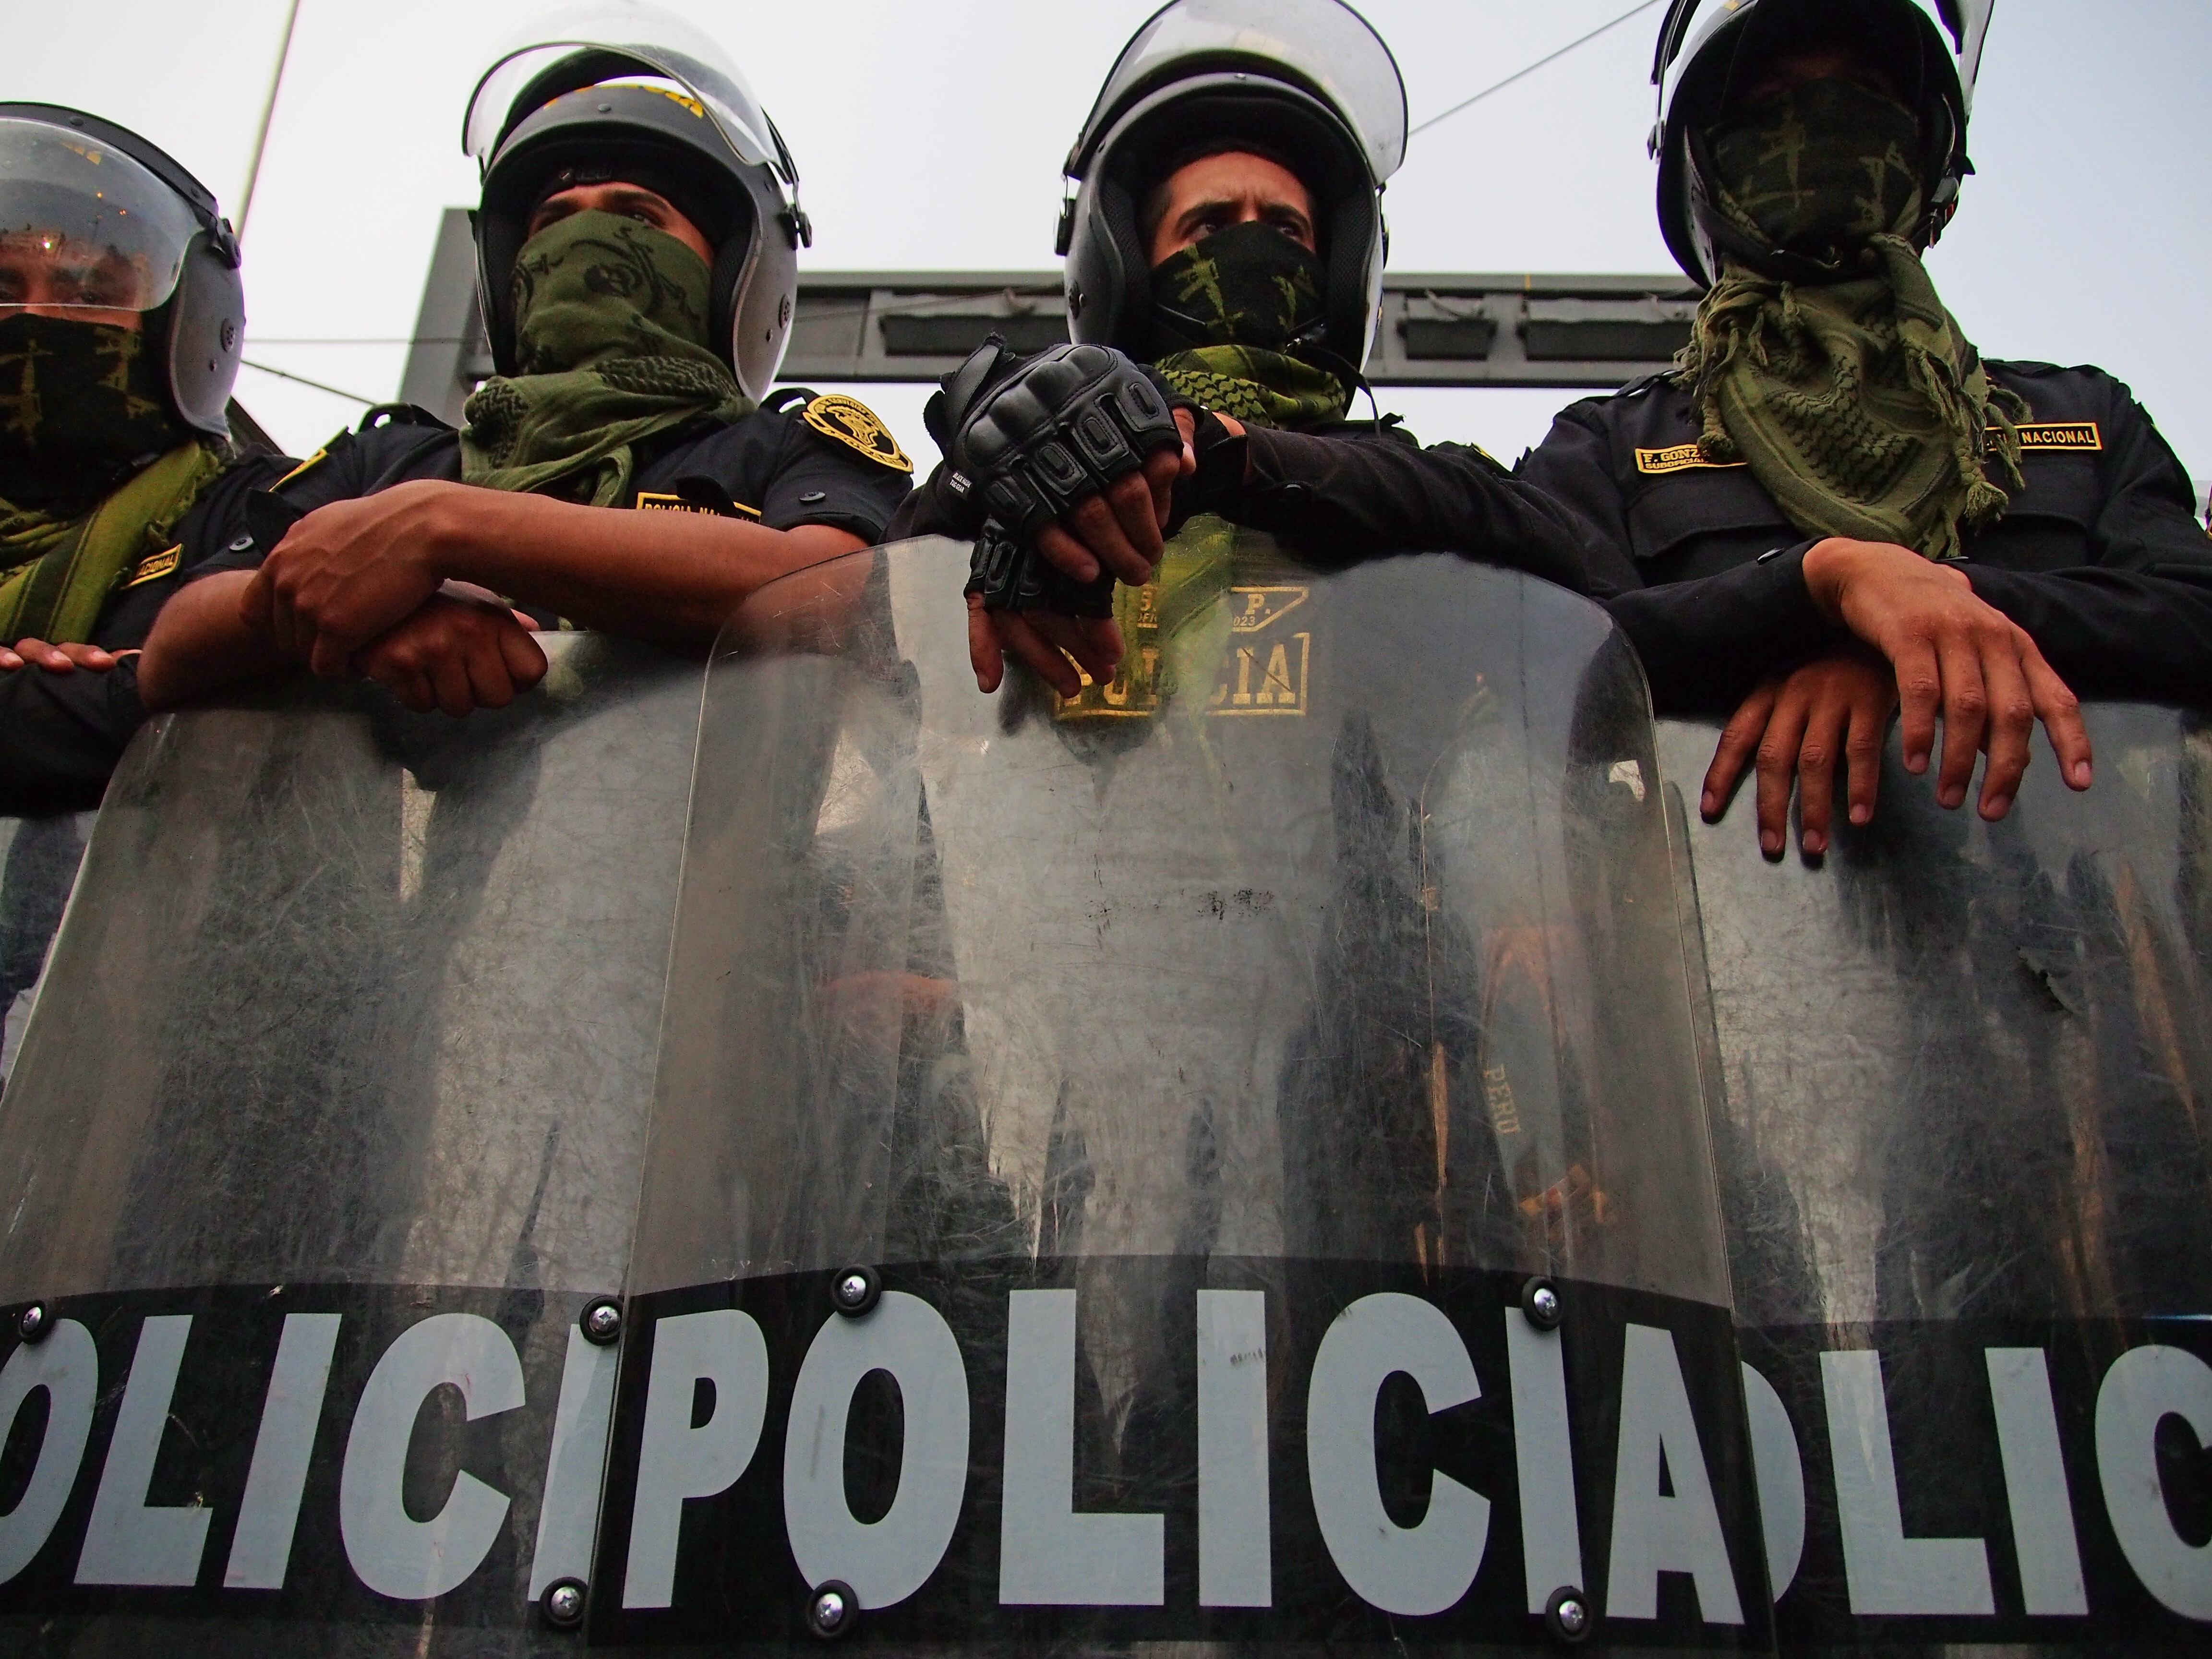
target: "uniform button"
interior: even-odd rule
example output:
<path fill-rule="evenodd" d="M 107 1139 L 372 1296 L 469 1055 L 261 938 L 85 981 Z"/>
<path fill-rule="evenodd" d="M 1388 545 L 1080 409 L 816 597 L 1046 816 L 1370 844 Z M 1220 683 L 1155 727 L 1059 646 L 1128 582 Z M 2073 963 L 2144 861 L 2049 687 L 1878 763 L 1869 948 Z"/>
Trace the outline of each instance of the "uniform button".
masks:
<path fill-rule="evenodd" d="M 1783 555 L 1788 550 L 1778 547 L 1768 550 L 1758 556 L 1755 562 L 1762 565 L 1771 562 Z"/>
<path fill-rule="evenodd" d="M 1300 509 L 1310 502 L 1312 494 L 1310 488 L 1303 483 L 1294 481 L 1281 485 L 1277 491 L 1277 498 L 1283 506 Z"/>
<path fill-rule="evenodd" d="M 242 552 L 254 546 L 254 538 L 250 534 L 242 534 L 228 544 L 227 550 L 233 553 Z"/>
<path fill-rule="evenodd" d="M 817 490 L 804 493 L 799 499 L 802 504 L 812 504 L 821 502 L 826 499 L 826 492 Z"/>

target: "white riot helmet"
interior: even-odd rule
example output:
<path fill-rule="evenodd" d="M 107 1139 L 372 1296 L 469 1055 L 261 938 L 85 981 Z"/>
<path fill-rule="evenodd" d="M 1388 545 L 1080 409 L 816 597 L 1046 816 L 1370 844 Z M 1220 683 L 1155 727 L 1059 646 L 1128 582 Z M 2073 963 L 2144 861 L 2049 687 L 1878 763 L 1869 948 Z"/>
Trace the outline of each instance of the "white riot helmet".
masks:
<path fill-rule="evenodd" d="M 167 153 L 128 130 L 82 112 L 48 104 L 0 102 L 0 317 L 21 303 L 98 314 L 126 310 L 157 318 L 166 384 L 174 414 L 191 428 L 221 439 L 230 435 L 225 413 L 240 365 L 245 322 L 239 244 L 209 191 Z"/>
<path fill-rule="evenodd" d="M 1961 181 L 1972 169 L 1965 145 L 1972 88 L 1994 0 L 1673 0 L 1659 36 L 1652 74 L 1659 106 L 1648 146 L 1658 166 L 1658 210 L 1662 233 L 1679 264 L 1694 281 L 1708 286 L 1717 279 L 1724 257 L 1781 277 L 1815 277 L 1796 257 L 1779 249 L 1753 246 L 1741 227 L 1724 219 L 1714 206 L 1705 134 L 1726 111 L 1754 67 L 1793 45 L 1837 44 L 1882 63 L 1919 118 L 1923 142 L 1922 218 L 1915 240 L 1932 244 L 1955 210 Z"/>
<path fill-rule="evenodd" d="M 774 125 L 722 49 L 686 22 L 646 5 L 599 3 L 534 24 L 482 77 L 471 98 L 465 124 L 464 149 L 479 163 L 484 190 L 475 222 L 481 304 L 495 367 L 503 374 L 516 372 L 512 276 L 532 210 L 550 190 L 621 179 L 661 193 L 700 228 L 713 248 L 708 340 L 749 398 L 766 397 L 785 352 L 797 291 L 797 249 L 811 243 L 811 224 L 798 202 L 798 170 Z"/>
<path fill-rule="evenodd" d="M 1194 148 L 1231 134 L 1285 161 L 1313 192 L 1323 276 L 1324 347 L 1356 369 L 1364 362 L 1376 321 L 1388 240 L 1379 205 L 1382 189 L 1403 160 L 1408 121 L 1403 82 L 1389 49 L 1370 25 L 1340 0 L 1173 0 L 1139 27 L 1115 63 L 1064 166 L 1074 191 L 1063 208 L 1057 248 L 1066 256 L 1066 288 L 1071 337 L 1150 356 L 1151 263 L 1139 217 L 1144 194 Z"/>

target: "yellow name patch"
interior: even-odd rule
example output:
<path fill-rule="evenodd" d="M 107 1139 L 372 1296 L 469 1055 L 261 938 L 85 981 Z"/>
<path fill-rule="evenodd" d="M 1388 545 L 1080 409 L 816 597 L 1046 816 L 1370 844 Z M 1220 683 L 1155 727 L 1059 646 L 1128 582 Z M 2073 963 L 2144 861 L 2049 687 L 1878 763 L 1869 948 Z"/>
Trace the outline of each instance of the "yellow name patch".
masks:
<path fill-rule="evenodd" d="M 2022 450 L 2095 452 L 2103 449 L 2099 425 L 2094 422 L 2023 424 L 2017 428 Z"/>
<path fill-rule="evenodd" d="M 179 544 L 149 556 L 139 562 L 122 587 L 126 589 L 167 576 L 177 569 L 180 562 L 182 547 Z"/>
<path fill-rule="evenodd" d="M 678 495 L 669 493 L 639 491 L 633 505 L 638 510 L 665 511 L 695 514 L 710 516 L 723 516 L 713 508 L 687 501 Z M 734 501 L 731 503 L 738 514 L 748 519 L 757 520 L 760 518 L 759 509 Z"/>
<path fill-rule="evenodd" d="M 841 394 L 823 394 L 809 402 L 803 412 L 803 420 L 816 431 L 894 471 L 912 473 L 913 463 L 880 419 L 860 400 Z"/>
<path fill-rule="evenodd" d="M 1646 475 L 1662 475 L 1691 469 L 1724 469 L 1744 466 L 1746 462 L 1715 462 L 1705 458 L 1697 444 L 1693 442 L 1660 448 L 1638 448 L 1635 452 L 1638 471 Z"/>

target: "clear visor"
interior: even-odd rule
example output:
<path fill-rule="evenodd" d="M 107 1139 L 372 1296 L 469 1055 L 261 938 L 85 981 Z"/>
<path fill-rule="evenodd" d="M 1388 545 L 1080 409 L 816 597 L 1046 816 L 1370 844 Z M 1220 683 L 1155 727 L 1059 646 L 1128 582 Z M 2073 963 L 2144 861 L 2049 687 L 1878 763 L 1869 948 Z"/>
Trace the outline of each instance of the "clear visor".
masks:
<path fill-rule="evenodd" d="M 40 121 L 0 117 L 0 317 L 27 307 L 143 313 L 162 305 L 174 290 L 198 222 L 186 204 L 143 166 L 94 140 Z"/>
<path fill-rule="evenodd" d="M 1076 155 L 1084 155 L 1105 128 L 1135 96 L 1182 76 L 1247 63 L 1264 72 L 1283 73 L 1325 95 L 1358 137 L 1377 183 L 1393 175 L 1403 160 L 1407 129 L 1407 100 L 1398 67 L 1386 44 L 1364 18 L 1338 0 L 1174 0 L 1142 26 L 1116 59 L 1077 143 Z"/>
<path fill-rule="evenodd" d="M 773 166 L 790 183 L 796 183 L 796 170 L 775 128 L 738 69 L 718 44 L 691 25 L 649 7 L 599 3 L 580 6 L 536 22 L 492 64 L 472 94 L 465 123 L 464 148 L 482 169 L 488 166 L 501 135 L 525 111 L 514 108 L 517 99 L 542 73 L 581 50 L 617 53 L 635 61 L 641 74 L 652 73 L 676 83 L 702 105 L 723 136 L 747 163 Z"/>
<path fill-rule="evenodd" d="M 1660 90 L 1659 107 L 1662 119 L 1686 72 L 1711 34 L 1753 6 L 1759 0 L 1674 0 L 1660 33 L 1652 79 Z M 1995 0 L 1906 0 L 1934 22 L 1942 39 L 1953 49 L 1966 106 L 1971 111 L 1974 79 Z"/>

